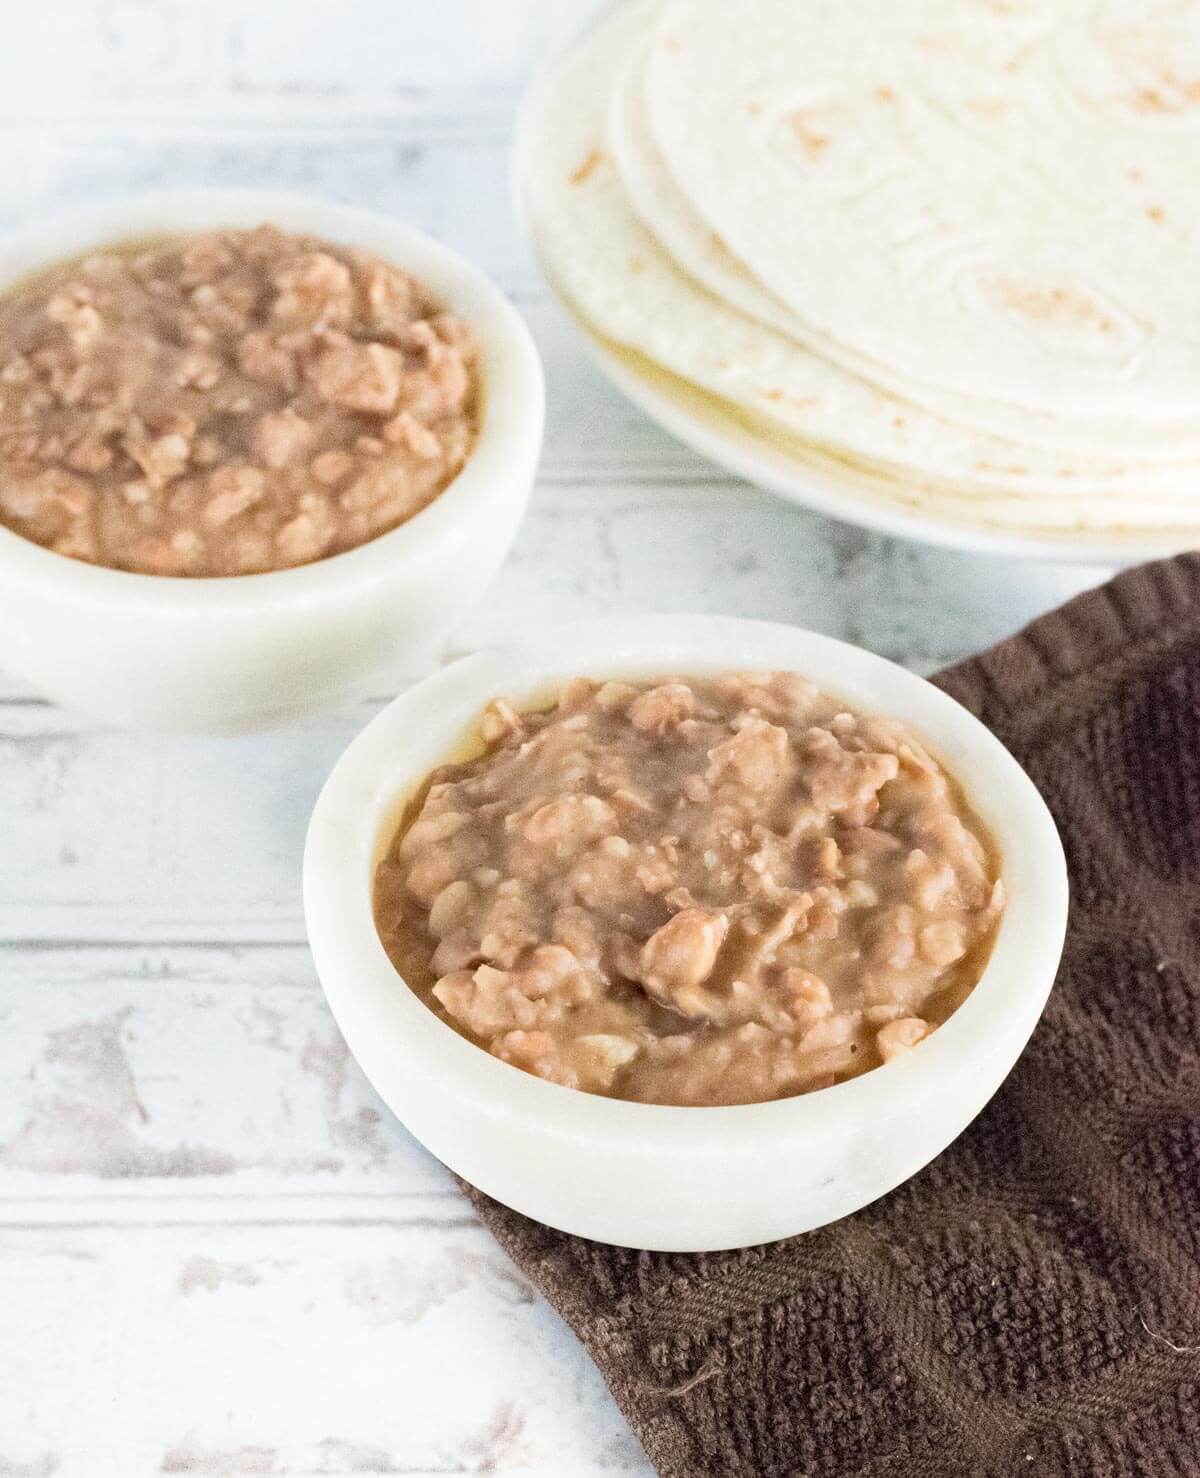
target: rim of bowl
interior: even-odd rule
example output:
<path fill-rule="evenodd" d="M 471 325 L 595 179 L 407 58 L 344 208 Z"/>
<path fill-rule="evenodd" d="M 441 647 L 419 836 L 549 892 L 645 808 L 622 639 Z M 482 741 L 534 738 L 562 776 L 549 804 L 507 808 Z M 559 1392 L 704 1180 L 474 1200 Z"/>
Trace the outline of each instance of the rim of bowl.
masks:
<path fill-rule="evenodd" d="M 1018 1057 L 1043 1010 L 1061 959 L 1069 905 L 1066 861 L 1057 829 L 1039 792 L 1006 748 L 968 711 L 929 682 L 889 661 L 829 637 L 791 627 L 735 618 L 653 615 L 578 623 L 520 643 L 486 649 L 440 670 L 393 701 L 351 742 L 321 792 L 310 824 L 304 858 L 304 904 L 310 944 L 330 1007 L 353 1053 L 387 1101 L 389 1073 L 433 1081 L 492 1118 L 501 1116 L 568 1139 L 622 1141 L 632 1152 L 716 1154 L 838 1126 L 873 1123 L 935 1104 L 958 1085 L 966 1096 L 982 1076 L 999 1082 Z M 893 716 L 912 726 L 955 778 L 997 845 L 1009 898 L 987 968 L 967 1001 L 922 1044 L 896 1061 L 829 1089 L 764 1103 L 703 1108 L 650 1105 L 598 1096 L 551 1084 L 502 1062 L 454 1031 L 419 999 L 391 964 L 376 931 L 370 894 L 375 864 L 391 840 L 405 801 L 428 773 L 463 743 L 486 700 L 501 694 L 526 704 L 571 677 L 684 676 L 770 669 L 796 671 L 861 711 Z"/>
<path fill-rule="evenodd" d="M 108 201 L 23 226 L 0 237 L 0 294 L 32 273 L 101 248 L 159 235 L 270 224 L 368 250 L 411 274 L 444 305 L 468 321 L 482 349 L 482 411 L 477 444 L 461 472 L 427 507 L 403 524 L 354 548 L 302 566 L 253 574 L 189 579 L 140 573 L 91 564 L 57 554 L 0 525 L 0 570 L 68 603 L 154 609 L 156 616 L 222 609 L 234 614 L 312 601 L 394 578 L 404 567 L 437 556 L 471 531 L 513 470 L 527 468 L 531 481 L 542 446 L 545 411 L 544 373 L 538 351 L 523 319 L 497 286 L 468 259 L 414 227 L 374 211 L 295 193 L 243 188 L 158 191 Z"/>

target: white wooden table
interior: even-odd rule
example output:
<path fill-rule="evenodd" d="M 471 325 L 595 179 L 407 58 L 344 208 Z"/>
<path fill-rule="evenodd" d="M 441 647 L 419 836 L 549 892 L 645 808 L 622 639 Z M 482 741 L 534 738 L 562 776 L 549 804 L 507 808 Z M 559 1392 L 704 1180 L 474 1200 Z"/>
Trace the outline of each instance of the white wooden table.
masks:
<path fill-rule="evenodd" d="M 309 807 L 329 767 L 386 693 L 281 735 L 230 742 L 142 739 L 99 731 L 0 677 L 0 1475 L 8 1478 L 137 1478 L 137 1474 L 423 1475 L 489 1472 L 555 1478 L 649 1474 L 643 1455 L 575 1341 L 487 1238 L 443 1171 L 388 1117 L 351 1061 L 324 1006 L 305 945 L 297 883 Z M 1092 573 L 927 552 L 808 516 L 728 479 L 677 446 L 619 400 L 589 368 L 538 282 L 509 210 L 507 163 L 512 113 L 527 71 L 590 4 L 584 0 L 43 0 L 5 7 L 0 32 L 0 224 L 104 196 L 172 184 L 271 184 L 392 211 L 471 253 L 512 295 L 533 326 L 550 370 L 550 426 L 544 469 L 530 516 L 507 568 L 449 650 L 558 618 L 613 611 L 687 609 L 776 618 L 844 636 L 926 671 L 988 643 L 1097 577 Z"/>

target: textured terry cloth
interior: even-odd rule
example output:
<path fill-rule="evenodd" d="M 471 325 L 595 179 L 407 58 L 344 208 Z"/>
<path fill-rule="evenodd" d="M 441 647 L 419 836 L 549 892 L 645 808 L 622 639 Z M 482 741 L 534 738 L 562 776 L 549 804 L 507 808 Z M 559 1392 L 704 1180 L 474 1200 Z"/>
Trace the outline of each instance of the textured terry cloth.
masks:
<path fill-rule="evenodd" d="M 823 1231 L 748 1251 L 700 1256 L 629 1252 L 552 1232 L 472 1192 L 480 1216 L 584 1343 L 663 1478 L 1200 1478 L 1200 554 L 1129 572 L 938 680 L 1007 743 L 1044 794 L 1064 835 L 1074 904 L 1065 960 L 1045 1017 L 1021 1061 L 980 1119 L 930 1167 L 876 1205 Z"/>

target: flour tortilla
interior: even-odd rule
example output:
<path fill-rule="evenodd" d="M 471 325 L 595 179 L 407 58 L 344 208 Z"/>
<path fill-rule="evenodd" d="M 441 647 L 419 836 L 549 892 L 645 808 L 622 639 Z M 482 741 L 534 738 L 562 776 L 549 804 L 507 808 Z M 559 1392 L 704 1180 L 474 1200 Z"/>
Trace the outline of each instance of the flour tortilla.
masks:
<path fill-rule="evenodd" d="M 705 223 L 814 334 L 887 371 L 889 379 L 1050 414 L 1171 426 L 1200 413 L 1200 0 L 815 0 L 672 0 L 658 22 L 646 80 L 653 130 L 669 170 Z"/>
<path fill-rule="evenodd" d="M 639 3 L 621 10 L 566 58 L 530 101 L 522 131 L 519 165 L 532 225 L 548 272 L 565 296 L 596 331 L 761 419 L 764 436 L 772 422 L 790 435 L 795 453 L 853 464 L 886 487 L 891 480 L 896 501 L 961 518 L 1029 528 L 1140 526 L 1173 527 L 1195 523 L 1194 478 L 1178 469 L 1151 468 L 1134 476 L 1127 469 L 1073 464 L 970 432 L 922 413 L 820 360 L 706 293 L 678 269 L 632 212 L 608 149 L 607 114 L 614 85 L 644 29 L 649 6 Z M 1145 496 L 1147 478 L 1163 480 L 1152 500 Z"/>
<path fill-rule="evenodd" d="M 756 278 L 707 225 L 669 172 L 652 132 L 645 86 L 650 36 L 635 51 L 613 93 L 609 132 L 611 148 L 634 211 L 680 267 L 721 300 L 820 356 L 947 420 L 1021 444 L 1119 461 L 1197 463 L 1200 459 L 1200 421 L 1170 426 L 1149 426 L 1105 418 L 1053 417 L 996 402 L 976 400 L 900 381 L 900 377 L 849 353 L 816 333 Z M 644 9 L 647 23 L 661 15 L 663 0 Z"/>

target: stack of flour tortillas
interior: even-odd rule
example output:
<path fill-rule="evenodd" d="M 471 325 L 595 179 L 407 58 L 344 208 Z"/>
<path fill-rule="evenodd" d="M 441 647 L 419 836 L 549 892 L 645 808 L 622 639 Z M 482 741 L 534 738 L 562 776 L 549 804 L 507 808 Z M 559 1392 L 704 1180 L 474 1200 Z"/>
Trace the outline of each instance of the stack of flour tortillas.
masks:
<path fill-rule="evenodd" d="M 534 93 L 522 133 L 520 178 L 538 250 L 556 287 L 594 334 L 716 397 L 766 441 L 930 516 L 1008 530 L 1200 530 L 1200 0 L 628 0 L 573 49 Z"/>

